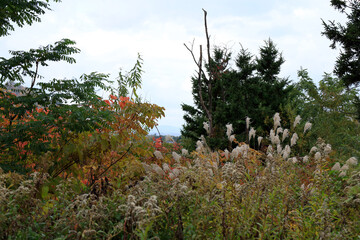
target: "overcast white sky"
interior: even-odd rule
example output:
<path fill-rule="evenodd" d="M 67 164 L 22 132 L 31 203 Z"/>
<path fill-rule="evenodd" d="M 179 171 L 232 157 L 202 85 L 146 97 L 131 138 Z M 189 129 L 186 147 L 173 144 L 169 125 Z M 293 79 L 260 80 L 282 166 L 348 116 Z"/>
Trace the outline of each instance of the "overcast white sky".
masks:
<path fill-rule="evenodd" d="M 18 29 L 9 36 L 0 38 L 0 56 L 8 57 L 8 50 L 26 50 L 49 44 L 64 38 L 69 38 L 77 42 L 77 47 L 81 49 L 81 53 L 74 56 L 77 60 L 76 64 L 57 63 L 51 64 L 49 68 L 40 69 L 40 74 L 48 79 L 57 78 L 78 78 L 81 74 L 95 71 L 111 74 L 111 78 L 115 79 L 120 68 L 127 71 L 133 66 L 139 52 L 144 60 L 144 68 L 142 96 L 147 100 L 166 108 L 166 117 L 159 121 L 161 134 L 178 134 L 183 123 L 181 103 L 192 104 L 191 78 L 196 68 L 189 53 L 182 44 L 194 41 L 196 47 L 200 44 L 205 45 L 202 7 L 208 11 L 208 25 L 212 45 L 226 46 L 233 51 L 233 56 L 237 55 L 240 44 L 257 56 L 259 47 L 270 37 L 282 52 L 285 59 L 280 77 L 288 77 L 297 82 L 297 71 L 302 67 L 308 69 L 311 77 L 316 81 L 320 80 L 324 72 L 331 72 L 338 52 L 329 48 L 330 41 L 320 34 L 323 30 L 321 19 L 344 21 L 344 17 L 332 8 L 329 0 L 225 0 L 221 1 L 209 0 L 134 0 L 130 1 L 120 0 L 63 0 L 62 3 L 51 3 L 52 10 L 42 16 L 42 22 Z"/>

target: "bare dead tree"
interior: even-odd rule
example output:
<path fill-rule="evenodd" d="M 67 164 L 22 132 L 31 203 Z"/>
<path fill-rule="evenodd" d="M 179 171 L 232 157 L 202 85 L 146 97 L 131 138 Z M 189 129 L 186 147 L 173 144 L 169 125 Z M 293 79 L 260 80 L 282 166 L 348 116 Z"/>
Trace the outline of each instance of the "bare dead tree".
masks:
<path fill-rule="evenodd" d="M 184 45 L 189 52 L 192 56 L 193 60 L 198 68 L 198 92 L 201 105 L 206 114 L 209 121 L 209 135 L 211 138 L 214 134 L 213 113 L 213 101 L 211 91 L 212 93 L 213 81 L 213 76 L 210 63 L 211 59 L 210 50 L 210 37 L 208 33 L 207 18 L 207 14 L 206 10 L 202 9 L 204 13 L 204 22 L 205 30 L 207 45 L 207 64 L 210 70 L 210 74 L 207 75 L 204 70 L 202 64 L 203 60 L 202 49 L 202 45 L 200 45 L 200 53 L 199 60 L 197 61 L 193 50 L 194 44 L 194 40 L 189 48 L 184 42 Z M 202 89 L 202 83 L 208 84 L 207 85 L 208 101 L 208 105 L 205 104 Z"/>

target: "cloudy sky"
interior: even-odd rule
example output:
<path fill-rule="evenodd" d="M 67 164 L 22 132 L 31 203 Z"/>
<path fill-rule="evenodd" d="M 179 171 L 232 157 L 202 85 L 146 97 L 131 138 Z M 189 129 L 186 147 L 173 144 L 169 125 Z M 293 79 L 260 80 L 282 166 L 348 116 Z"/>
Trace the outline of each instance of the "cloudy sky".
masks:
<path fill-rule="evenodd" d="M 338 52 L 329 48 L 330 41 L 320 34 L 323 30 L 321 19 L 343 21 L 344 17 L 332 8 L 329 0 L 225 0 L 221 1 L 209 0 L 134 0 L 130 1 L 120 0 L 63 0 L 62 3 L 51 3 L 52 12 L 48 11 L 42 18 L 42 22 L 18 29 L 9 36 L 0 38 L 0 56 L 9 57 L 8 50 L 26 50 L 49 44 L 64 38 L 75 40 L 82 53 L 75 55 L 78 63 L 71 65 L 64 63 L 52 63 L 48 68 L 40 69 L 40 74 L 48 79 L 57 78 L 78 78 L 81 74 L 95 71 L 111 74 L 111 78 L 115 80 L 120 68 L 124 71 L 132 69 L 139 52 L 144 60 L 143 88 L 141 94 L 146 100 L 166 108 L 166 117 L 158 121 L 163 134 L 178 134 L 183 123 L 181 103 L 192 104 L 191 83 L 190 79 L 196 68 L 189 53 L 182 44 L 194 41 L 196 50 L 199 44 L 205 45 L 202 7 L 208 12 L 208 26 L 212 45 L 224 46 L 232 50 L 235 57 L 241 45 L 257 56 L 259 48 L 269 37 L 274 41 L 286 60 L 282 68 L 281 77 L 288 77 L 297 82 L 297 71 L 302 67 L 308 69 L 311 77 L 316 81 L 320 80 L 324 72 L 331 72 Z"/>

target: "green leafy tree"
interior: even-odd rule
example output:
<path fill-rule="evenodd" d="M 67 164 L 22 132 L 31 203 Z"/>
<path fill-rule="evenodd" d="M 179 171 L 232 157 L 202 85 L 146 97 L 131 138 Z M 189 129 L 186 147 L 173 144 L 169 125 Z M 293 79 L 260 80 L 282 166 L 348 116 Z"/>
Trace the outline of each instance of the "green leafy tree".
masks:
<path fill-rule="evenodd" d="M 35 22 L 40 22 L 41 20 L 40 15 L 44 14 L 46 10 L 51 10 L 49 5 L 50 0 L 43 1 L 35 0 L 2 0 L 0 3 L 0 37 L 5 36 L 10 34 L 10 31 L 14 31 L 14 24 L 18 25 L 18 26 L 22 27 L 26 24 L 31 25 Z M 60 2 L 60 0 L 52 0 L 55 2 Z"/>
<path fill-rule="evenodd" d="M 74 41 L 67 39 L 63 39 L 53 44 L 26 51 L 9 51 L 12 56 L 7 59 L 0 56 L 0 116 L 0 153 L 6 156 L 12 156 L 17 159 L 26 159 L 26 155 L 17 154 L 20 148 L 25 152 L 29 151 L 36 155 L 40 155 L 45 152 L 55 150 L 60 143 L 66 143 L 72 135 L 95 129 L 106 124 L 114 116 L 109 110 L 101 110 L 105 104 L 96 93 L 100 90 L 107 90 L 111 89 L 105 84 L 110 83 L 108 75 L 95 72 L 83 75 L 78 79 L 55 79 L 48 81 L 41 81 L 42 77 L 39 73 L 40 68 L 46 66 L 52 61 L 65 61 L 69 63 L 76 63 L 72 55 L 81 51 L 74 46 Z M 0 11 L 0 36 L 8 35 L 10 30 L 14 30 L 14 23 L 21 27 L 27 24 L 31 25 L 35 21 L 40 21 L 40 15 L 44 14 L 49 9 L 49 1 L 2 1 Z M 10 85 L 16 86 L 30 82 L 30 87 L 22 90 L 21 95 L 17 97 L 5 89 Z M 49 140 L 57 140 L 57 144 Z M 54 139 L 54 135 L 61 136 Z"/>
<path fill-rule="evenodd" d="M 309 76 L 307 70 L 302 69 L 298 71 L 299 80 L 295 85 L 295 90 L 297 93 L 297 101 L 292 103 L 292 111 L 297 110 L 293 115 L 298 114 L 304 119 L 306 119 L 313 124 L 311 131 L 305 141 L 307 144 L 307 148 L 314 146 L 319 136 L 327 143 L 331 144 L 337 155 L 345 159 L 354 156 L 360 157 L 360 153 L 358 149 L 359 144 L 360 128 L 359 122 L 355 119 L 356 115 L 356 106 L 353 104 L 356 97 L 356 91 L 347 89 L 341 79 L 332 77 L 330 74 L 325 74 L 318 87 Z"/>

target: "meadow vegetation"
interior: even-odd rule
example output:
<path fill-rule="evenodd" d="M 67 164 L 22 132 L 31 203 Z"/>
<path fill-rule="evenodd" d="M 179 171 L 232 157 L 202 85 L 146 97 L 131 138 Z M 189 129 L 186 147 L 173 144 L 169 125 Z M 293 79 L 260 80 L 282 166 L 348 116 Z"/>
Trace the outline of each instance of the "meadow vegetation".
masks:
<path fill-rule="evenodd" d="M 142 83 L 142 60 L 140 56 L 132 69 L 124 74 L 120 72 L 117 80 L 111 81 L 109 75 L 95 72 L 83 75 L 78 79 L 57 79 L 41 82 L 38 69 L 52 61 L 76 62 L 71 55 L 79 52 L 74 41 L 64 39 L 51 45 L 27 51 L 11 51 L 11 58 L 0 60 L 0 239 L 360 239 L 360 171 L 359 164 L 360 128 L 357 116 L 357 91 L 346 86 L 341 78 L 326 74 L 317 87 L 304 68 L 299 71 L 299 82 L 290 85 L 287 79 L 276 79 L 282 60 L 277 53 L 270 54 L 278 67 L 273 75 L 254 64 L 246 51 L 240 55 L 249 68 L 262 74 L 253 74 L 250 79 L 268 78 L 252 95 L 275 83 L 282 88 L 287 85 L 285 98 L 274 108 L 267 106 L 257 109 L 243 109 L 237 119 L 219 118 L 223 112 L 225 117 L 233 113 L 220 108 L 216 101 L 209 103 L 209 96 L 213 93 L 201 81 L 213 81 L 215 87 L 232 74 L 238 74 L 242 71 L 225 71 L 216 64 L 224 52 L 215 51 L 213 59 L 208 59 L 208 72 L 199 68 L 200 77 L 193 81 L 199 88 L 194 87 L 198 108 L 187 108 L 187 113 L 194 113 L 193 129 L 197 128 L 196 142 L 184 136 L 177 142 L 170 136 L 149 138 L 148 133 L 164 115 L 165 108 L 142 100 L 138 93 Z M 49 1 L 19 2 L 5 6 L 24 13 L 6 18 L 6 24 L 1 26 L 0 36 L 8 35 L 13 28 L 12 21 L 19 25 L 36 21 L 49 7 Z M 30 81 L 30 85 L 18 96 L 6 89 L 9 84 L 19 85 Z M 275 50 L 273 43 L 269 41 L 262 51 Z M 109 93 L 109 97 L 104 99 L 97 95 L 98 90 Z M 234 94 L 224 91 L 230 102 L 235 103 Z M 261 115 L 247 115 L 261 110 Z M 246 108 L 246 101 L 239 106 Z M 246 92 L 245 85 L 240 86 Z"/>

